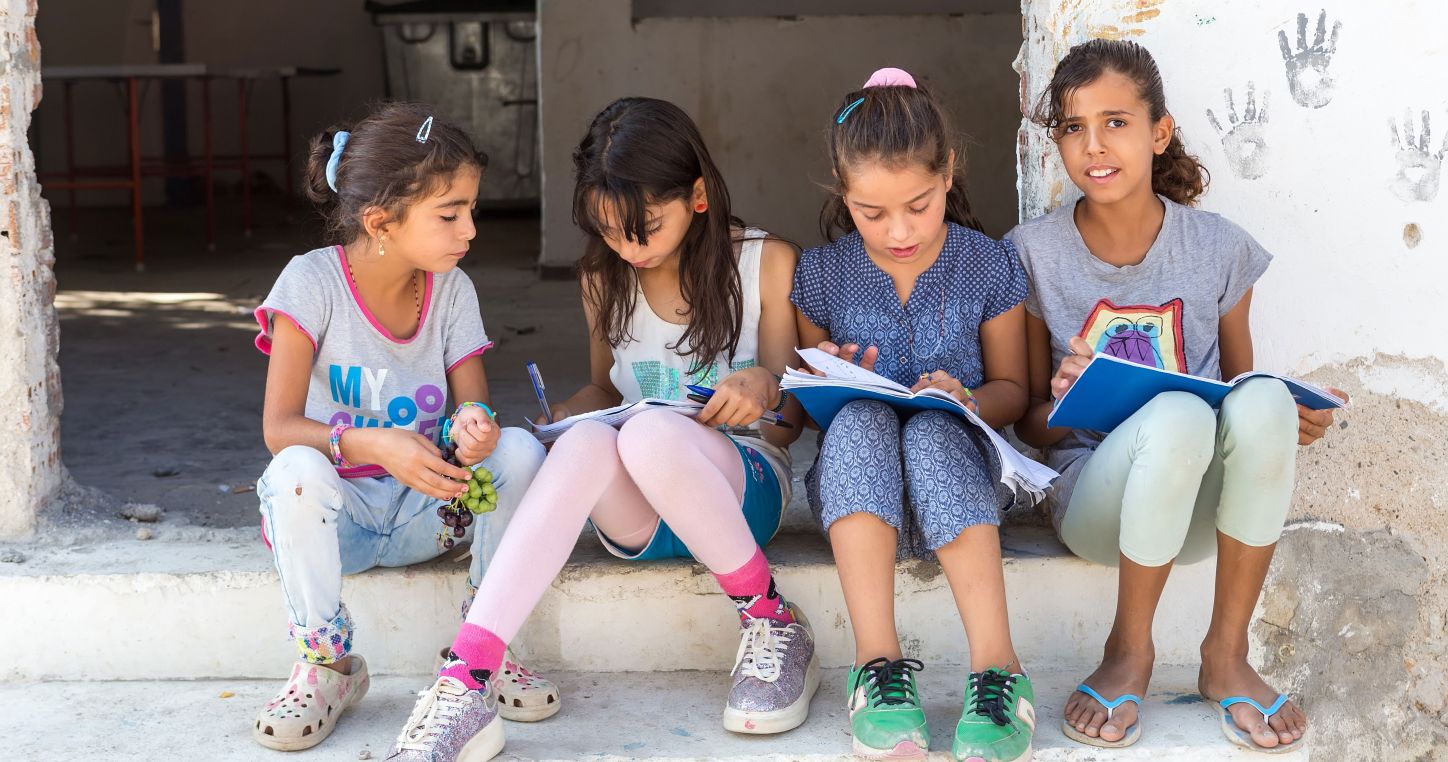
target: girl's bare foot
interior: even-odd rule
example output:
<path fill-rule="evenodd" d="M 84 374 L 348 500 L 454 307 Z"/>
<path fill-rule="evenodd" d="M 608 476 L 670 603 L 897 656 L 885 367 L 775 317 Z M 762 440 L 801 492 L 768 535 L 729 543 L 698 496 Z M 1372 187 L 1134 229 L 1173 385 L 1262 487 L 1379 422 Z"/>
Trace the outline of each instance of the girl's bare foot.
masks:
<path fill-rule="evenodd" d="M 1209 647 L 1204 645 L 1202 651 L 1203 658 L 1199 678 L 1199 692 L 1205 698 L 1215 703 L 1232 696 L 1241 696 L 1253 699 L 1265 707 L 1271 707 L 1280 693 L 1266 683 L 1243 656 L 1214 653 Z M 1303 737 L 1307 727 L 1306 714 L 1294 703 L 1289 701 L 1266 722 L 1263 715 L 1249 704 L 1235 704 L 1228 709 L 1236 725 L 1250 733 L 1252 741 L 1260 747 L 1269 748 L 1293 742 Z"/>
<path fill-rule="evenodd" d="M 1154 648 L 1137 649 L 1114 646 L 1108 642 L 1103 661 L 1097 669 L 1082 682 L 1109 700 L 1124 694 L 1134 694 L 1144 699 L 1150 681 L 1154 660 Z M 1066 723 L 1087 736 L 1114 743 L 1125 737 L 1127 729 L 1137 722 L 1138 706 L 1130 702 L 1123 703 L 1112 712 L 1109 722 L 1107 710 L 1098 701 L 1076 690 L 1069 698 L 1064 711 Z"/>

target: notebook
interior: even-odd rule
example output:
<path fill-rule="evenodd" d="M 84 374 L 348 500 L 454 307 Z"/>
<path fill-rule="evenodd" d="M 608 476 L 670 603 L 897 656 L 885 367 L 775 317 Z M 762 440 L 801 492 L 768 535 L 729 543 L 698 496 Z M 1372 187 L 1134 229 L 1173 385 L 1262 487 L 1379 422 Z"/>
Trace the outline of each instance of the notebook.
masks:
<path fill-rule="evenodd" d="M 635 416 L 649 410 L 665 409 L 695 418 L 705 405 L 690 401 L 674 401 L 652 398 L 646 398 L 636 402 L 579 414 L 548 424 L 539 424 L 529 421 L 534 435 L 542 444 L 548 444 L 553 442 L 576 423 L 586 420 L 595 420 L 617 428 Z"/>
<path fill-rule="evenodd" d="M 1155 368 L 1097 353 L 1070 389 L 1056 404 L 1048 419 L 1049 426 L 1079 428 L 1109 433 L 1158 394 L 1169 391 L 1180 391 L 1195 394 L 1216 409 L 1236 385 L 1257 377 L 1276 378 L 1284 383 L 1298 403 L 1315 410 L 1346 407 L 1347 402 L 1326 390 L 1304 381 L 1263 371 L 1250 371 L 1225 382 Z"/>
<path fill-rule="evenodd" d="M 881 401 L 900 411 L 940 410 L 960 416 L 985 433 L 999 455 L 1002 466 L 1001 482 L 1016 491 L 1028 494 L 1038 502 L 1057 473 L 1016 450 L 1009 442 L 952 395 L 937 389 L 928 389 L 915 393 L 891 380 L 817 349 L 796 349 L 806 364 L 827 375 L 823 377 L 788 368 L 780 386 L 796 396 L 814 421 L 825 430 L 844 405 L 859 398 Z"/>

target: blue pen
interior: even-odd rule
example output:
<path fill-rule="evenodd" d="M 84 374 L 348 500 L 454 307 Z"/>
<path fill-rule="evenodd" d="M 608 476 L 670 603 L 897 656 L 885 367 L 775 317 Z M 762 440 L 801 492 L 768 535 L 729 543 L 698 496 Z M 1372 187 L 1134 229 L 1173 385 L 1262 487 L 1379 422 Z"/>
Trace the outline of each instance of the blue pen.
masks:
<path fill-rule="evenodd" d="M 687 397 L 694 401 L 706 404 L 716 391 L 707 387 L 692 385 L 685 386 L 692 393 Z M 784 420 L 780 414 L 771 410 L 764 410 L 760 419 L 782 428 L 794 428 L 791 424 Z"/>
<path fill-rule="evenodd" d="M 543 412 L 545 419 L 549 424 L 554 423 L 551 412 L 551 408 L 545 396 L 545 386 L 540 374 L 535 363 L 529 361 L 525 367 L 530 377 L 535 393 L 537 399 Z"/>

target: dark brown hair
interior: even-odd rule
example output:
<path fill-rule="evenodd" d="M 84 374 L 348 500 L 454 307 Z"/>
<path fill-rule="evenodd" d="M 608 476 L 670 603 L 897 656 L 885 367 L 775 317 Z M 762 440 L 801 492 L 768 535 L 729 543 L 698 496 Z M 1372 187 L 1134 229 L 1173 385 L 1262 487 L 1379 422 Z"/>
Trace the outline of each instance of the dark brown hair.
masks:
<path fill-rule="evenodd" d="M 480 172 L 487 167 L 487 157 L 475 147 L 466 132 L 434 118 L 423 142 L 418 140 L 424 124 L 436 111 L 425 104 L 392 102 L 378 105 L 370 115 L 353 124 L 337 124 L 318 135 L 311 142 L 306 169 L 306 194 L 318 206 L 331 238 L 348 244 L 363 235 L 362 215 L 373 207 L 384 209 L 393 220 L 402 221 L 410 204 L 435 193 L 445 186 L 462 167 L 476 167 Z M 340 130 L 350 132 L 336 170 L 336 192 L 327 184 L 326 167 L 332 155 L 334 138 Z"/>
<path fill-rule="evenodd" d="M 1162 78 L 1158 66 L 1148 51 L 1138 43 L 1122 40 L 1094 39 L 1073 47 L 1057 66 L 1052 79 L 1037 105 L 1032 120 L 1051 131 L 1052 139 L 1058 140 L 1067 100 L 1079 89 L 1090 84 L 1109 71 L 1123 75 L 1136 83 L 1141 100 L 1148 105 L 1150 120 L 1156 122 L 1168 115 Z M 1175 129 L 1163 154 L 1153 156 L 1151 190 L 1180 204 L 1192 205 L 1210 183 L 1210 174 L 1196 157 L 1187 153 L 1179 129 Z"/>
<path fill-rule="evenodd" d="M 965 185 L 965 155 L 963 146 L 958 145 L 949 116 L 929 88 L 922 82 L 915 87 L 901 85 L 868 87 L 848 93 L 830 117 L 828 140 L 829 157 L 834 174 L 834 187 L 821 212 L 820 227 L 823 236 L 830 241 L 854 231 L 856 227 L 843 198 L 847 185 L 847 169 L 867 161 L 881 162 L 892 169 L 915 165 L 952 178 L 952 186 L 947 194 L 945 219 L 979 231 L 984 229 L 972 212 Z"/>
<path fill-rule="evenodd" d="M 678 106 L 662 100 L 635 97 L 616 100 L 597 114 L 573 155 L 576 179 L 572 220 L 589 238 L 578 266 L 585 297 L 593 308 L 600 334 L 614 348 L 629 340 L 628 323 L 636 306 L 637 274 L 602 238 L 610 223 L 602 219 L 603 206 L 609 206 L 619 235 L 646 246 L 649 237 L 647 206 L 681 200 L 688 204 L 697 180 L 702 177 L 708 204 L 706 212 L 694 213 L 679 250 L 680 291 L 688 309 L 688 322 L 678 345 L 668 348 L 692 359 L 691 373 L 697 372 L 723 354 L 733 358 L 742 328 L 742 293 L 731 228 L 744 228 L 742 223 L 731 216 L 729 194 L 694 122 Z"/>

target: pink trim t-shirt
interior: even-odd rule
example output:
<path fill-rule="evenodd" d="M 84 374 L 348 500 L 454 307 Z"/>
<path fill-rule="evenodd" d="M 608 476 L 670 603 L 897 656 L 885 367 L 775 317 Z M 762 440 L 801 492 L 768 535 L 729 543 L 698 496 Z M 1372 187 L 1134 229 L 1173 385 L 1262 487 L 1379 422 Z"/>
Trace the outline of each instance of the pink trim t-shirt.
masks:
<path fill-rule="evenodd" d="M 446 373 L 468 358 L 479 355 L 492 346 L 484 328 L 475 286 L 462 270 L 426 275 L 418 329 L 410 339 L 397 339 L 379 323 L 362 302 L 351 279 L 341 246 L 313 250 L 290 261 L 255 314 L 261 330 L 254 342 L 259 350 L 269 355 L 277 316 L 288 318 L 312 341 L 314 355 L 305 408 L 306 417 L 332 425 L 345 421 L 357 427 L 395 427 L 418 432 L 440 442 L 441 426 L 451 412 Z M 348 478 L 385 475 L 379 466 L 367 466 L 340 471 Z"/>

